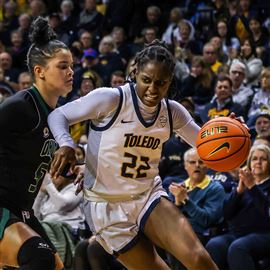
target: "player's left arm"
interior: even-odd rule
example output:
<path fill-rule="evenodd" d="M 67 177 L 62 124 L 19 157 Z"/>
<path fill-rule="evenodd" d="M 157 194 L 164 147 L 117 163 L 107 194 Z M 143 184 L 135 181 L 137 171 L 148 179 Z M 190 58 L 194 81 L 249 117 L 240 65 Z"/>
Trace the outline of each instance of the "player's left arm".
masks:
<path fill-rule="evenodd" d="M 175 132 L 190 145 L 194 148 L 196 144 L 195 144 L 197 136 L 199 132 L 200 128 L 195 122 L 191 115 L 190 114 L 186 109 L 186 108 L 177 102 L 175 101 L 171 101 L 170 99 L 170 106 L 172 114 L 173 130 Z"/>

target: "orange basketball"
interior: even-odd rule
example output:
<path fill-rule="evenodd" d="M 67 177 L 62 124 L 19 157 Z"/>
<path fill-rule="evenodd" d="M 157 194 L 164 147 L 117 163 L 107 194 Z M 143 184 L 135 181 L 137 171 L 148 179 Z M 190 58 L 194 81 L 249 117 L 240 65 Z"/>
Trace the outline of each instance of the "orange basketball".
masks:
<path fill-rule="evenodd" d="M 251 145 L 250 135 L 247 129 L 238 121 L 234 119 L 227 117 L 219 117 L 211 120 L 204 124 L 201 129 L 198 135 L 196 142 L 197 150 L 200 157 L 208 167 L 214 170 L 221 172 L 229 171 L 242 165 L 246 161 Z"/>

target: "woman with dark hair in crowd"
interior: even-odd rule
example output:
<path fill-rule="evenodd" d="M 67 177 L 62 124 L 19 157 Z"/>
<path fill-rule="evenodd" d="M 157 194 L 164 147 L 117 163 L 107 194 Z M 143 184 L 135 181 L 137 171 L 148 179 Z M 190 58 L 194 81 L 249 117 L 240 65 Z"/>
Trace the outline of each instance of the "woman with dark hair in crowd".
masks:
<path fill-rule="evenodd" d="M 196 56 L 192 58 L 191 70 L 189 76 L 182 82 L 181 93 L 181 98 L 186 97 L 190 97 L 193 101 L 195 105 L 195 112 L 199 112 L 199 111 L 203 110 L 204 106 L 209 103 L 214 95 L 215 87 L 216 77 L 207 65 L 201 56 Z"/>
<path fill-rule="evenodd" d="M 58 146 L 52 135 L 47 123 L 47 116 L 56 106 L 59 96 L 66 94 L 72 90 L 73 74 L 72 66 L 73 64 L 72 55 L 68 47 L 63 43 L 56 39 L 56 35 L 49 26 L 47 20 L 39 16 L 32 24 L 30 32 L 30 40 L 32 44 L 28 51 L 27 58 L 27 64 L 34 83 L 31 88 L 21 91 L 5 100 L 0 106 L 0 173 L 1 177 L 0 186 L 0 265 L 5 265 L 27 270 L 58 270 L 63 269 L 63 264 L 53 245 L 46 234 L 38 220 L 34 215 L 32 208 L 33 204 L 49 166 L 54 152 Z"/>

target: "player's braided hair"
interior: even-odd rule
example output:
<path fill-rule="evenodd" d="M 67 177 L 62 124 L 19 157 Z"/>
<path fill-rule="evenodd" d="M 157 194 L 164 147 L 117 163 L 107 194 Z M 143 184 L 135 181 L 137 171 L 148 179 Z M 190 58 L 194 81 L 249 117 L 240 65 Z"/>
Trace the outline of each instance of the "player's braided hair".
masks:
<path fill-rule="evenodd" d="M 146 64 L 151 61 L 155 61 L 160 63 L 164 63 L 164 66 L 168 69 L 169 75 L 170 73 L 173 78 L 174 74 L 175 64 L 175 59 L 172 53 L 170 52 L 165 43 L 157 39 L 156 39 L 149 44 L 145 45 L 144 49 L 137 53 L 134 59 L 134 64 L 131 65 L 135 67 L 128 76 L 128 77 L 131 81 L 135 81 L 135 76 L 136 70 L 140 70 L 143 69 Z M 176 93 L 177 91 L 175 87 L 175 82 L 174 80 L 169 89 L 168 96 L 168 97 L 173 98 L 177 95 Z"/>
<path fill-rule="evenodd" d="M 39 16 L 35 19 L 31 25 L 29 35 L 29 39 L 32 44 L 29 49 L 27 55 L 27 64 L 30 74 L 35 82 L 34 73 L 34 66 L 39 65 L 44 66 L 47 64 L 47 60 L 54 57 L 55 53 L 61 49 L 65 49 L 69 50 L 68 46 L 63 43 L 57 39 L 57 35 L 49 25 L 47 19 Z"/>
<path fill-rule="evenodd" d="M 135 65 L 138 70 L 142 69 L 148 62 L 153 61 L 164 63 L 167 68 L 169 72 L 173 76 L 175 65 L 175 61 L 173 56 L 166 46 L 165 43 L 157 39 L 154 40 L 154 41 L 149 44 L 145 45 L 145 48 L 141 51 L 136 54 L 134 62 Z"/>

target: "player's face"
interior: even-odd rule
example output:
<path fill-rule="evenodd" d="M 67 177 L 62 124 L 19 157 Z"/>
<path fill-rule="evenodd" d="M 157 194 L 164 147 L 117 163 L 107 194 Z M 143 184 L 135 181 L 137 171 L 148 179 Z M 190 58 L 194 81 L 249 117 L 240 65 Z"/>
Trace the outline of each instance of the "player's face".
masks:
<path fill-rule="evenodd" d="M 51 92 L 55 92 L 56 95 L 60 95 L 64 96 L 69 93 L 72 89 L 73 81 L 73 75 L 74 73 L 72 69 L 73 65 L 73 61 L 71 52 L 69 50 L 61 49 L 61 50 L 57 52 L 53 58 L 48 61 L 46 66 L 44 69 L 44 79 L 46 83 L 46 90 Z"/>
<path fill-rule="evenodd" d="M 162 99 L 166 96 L 172 79 L 172 74 L 169 74 L 167 68 L 163 63 L 155 62 L 148 62 L 141 70 L 137 70 L 136 74 L 137 92 L 140 99 L 146 106 L 153 107 L 159 104 Z"/>
<path fill-rule="evenodd" d="M 251 160 L 251 164 L 250 162 L 251 169 L 254 175 L 257 175 L 261 177 L 268 177 L 270 173 L 270 170 L 268 158 L 265 152 L 260 150 L 255 150 L 252 155 Z"/>

